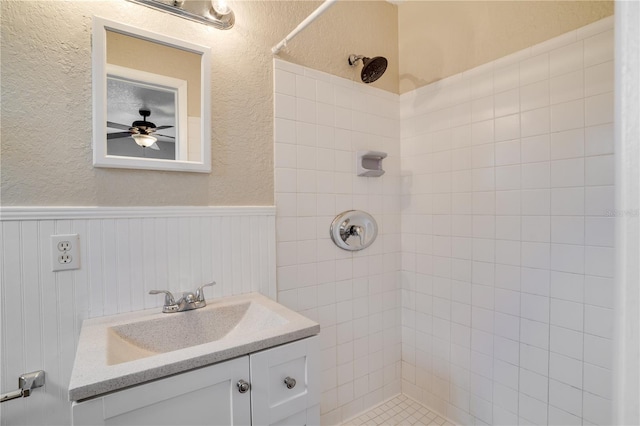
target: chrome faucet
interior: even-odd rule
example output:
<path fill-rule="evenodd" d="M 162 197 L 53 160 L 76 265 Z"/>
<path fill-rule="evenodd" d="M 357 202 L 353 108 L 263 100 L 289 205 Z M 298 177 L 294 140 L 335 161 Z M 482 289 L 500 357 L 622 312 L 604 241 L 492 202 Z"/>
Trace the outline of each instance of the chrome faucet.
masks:
<path fill-rule="evenodd" d="M 204 287 L 212 286 L 216 284 L 215 282 L 210 282 L 212 283 L 204 284 L 196 289 L 195 294 L 192 292 L 184 292 L 181 298 L 176 302 L 172 293 L 165 290 L 151 290 L 148 294 L 165 294 L 165 299 L 162 311 L 164 313 L 172 313 L 186 311 L 201 308 L 206 306 L 206 302 L 204 296 Z"/>

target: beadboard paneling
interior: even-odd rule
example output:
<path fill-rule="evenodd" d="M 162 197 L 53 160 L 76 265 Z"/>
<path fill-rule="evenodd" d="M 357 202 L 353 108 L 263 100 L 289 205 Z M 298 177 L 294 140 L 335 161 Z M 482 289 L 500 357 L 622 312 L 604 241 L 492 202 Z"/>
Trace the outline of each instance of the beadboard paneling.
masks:
<path fill-rule="evenodd" d="M 79 332 L 84 319 L 162 306 L 163 297 L 147 294 L 150 289 L 167 289 L 175 293 L 194 289 L 203 283 L 215 281 L 219 284 L 205 290 L 207 299 L 250 292 L 260 292 L 275 299 L 275 209 L 271 207 L 195 208 L 189 207 L 153 208 L 82 208 L 2 208 L 0 225 L 1 263 L 1 384 L 3 393 L 15 389 L 19 374 L 40 369 L 46 372 L 46 388 L 36 390 L 31 397 L 2 404 L 1 425 L 70 424 L 70 404 L 67 399 L 67 389 L 73 365 Z M 51 272 L 50 235 L 76 233 L 80 236 L 80 270 Z"/>

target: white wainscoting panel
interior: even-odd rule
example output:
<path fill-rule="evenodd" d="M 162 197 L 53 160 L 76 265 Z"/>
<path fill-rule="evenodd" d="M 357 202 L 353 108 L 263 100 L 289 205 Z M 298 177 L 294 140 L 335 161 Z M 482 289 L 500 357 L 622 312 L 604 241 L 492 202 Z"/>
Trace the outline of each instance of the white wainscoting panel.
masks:
<path fill-rule="evenodd" d="M 216 280 L 217 286 L 205 289 L 206 299 L 257 291 L 276 300 L 275 267 L 275 207 L 252 207 L 222 208 L 210 207 L 132 208 L 45 208 L 4 208 L 0 211 L 1 329 L 1 393 L 17 389 L 17 380 L 20 374 L 41 369 L 46 371 L 46 387 L 34 391 L 31 397 L 4 403 L 1 408 L 1 425 L 70 424 L 70 405 L 66 394 L 83 319 L 163 306 L 163 296 L 147 294 L 152 289 L 165 289 L 173 292 L 192 291 L 201 284 Z M 80 270 L 51 272 L 50 235 L 77 233 L 80 239 Z"/>

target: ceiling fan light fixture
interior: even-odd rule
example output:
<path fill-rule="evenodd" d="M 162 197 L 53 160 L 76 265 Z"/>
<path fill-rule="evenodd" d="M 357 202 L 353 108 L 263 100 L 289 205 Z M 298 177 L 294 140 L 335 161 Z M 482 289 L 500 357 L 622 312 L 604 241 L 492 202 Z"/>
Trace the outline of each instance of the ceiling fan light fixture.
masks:
<path fill-rule="evenodd" d="M 140 146 L 145 148 L 149 147 L 155 143 L 158 139 L 150 135 L 142 134 L 133 134 L 132 137 L 136 143 Z"/>

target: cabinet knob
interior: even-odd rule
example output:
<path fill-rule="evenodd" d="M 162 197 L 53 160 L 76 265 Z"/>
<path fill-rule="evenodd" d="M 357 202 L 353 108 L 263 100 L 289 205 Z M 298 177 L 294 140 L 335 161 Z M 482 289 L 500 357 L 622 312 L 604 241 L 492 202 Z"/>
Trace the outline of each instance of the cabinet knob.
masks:
<path fill-rule="evenodd" d="M 243 381 L 242 379 L 237 382 L 237 386 L 240 393 L 246 393 L 250 388 L 250 384 L 244 380 Z"/>
<path fill-rule="evenodd" d="M 293 389 L 296 385 L 296 381 L 295 379 L 290 377 L 286 377 L 284 380 L 284 382 L 288 389 Z"/>

